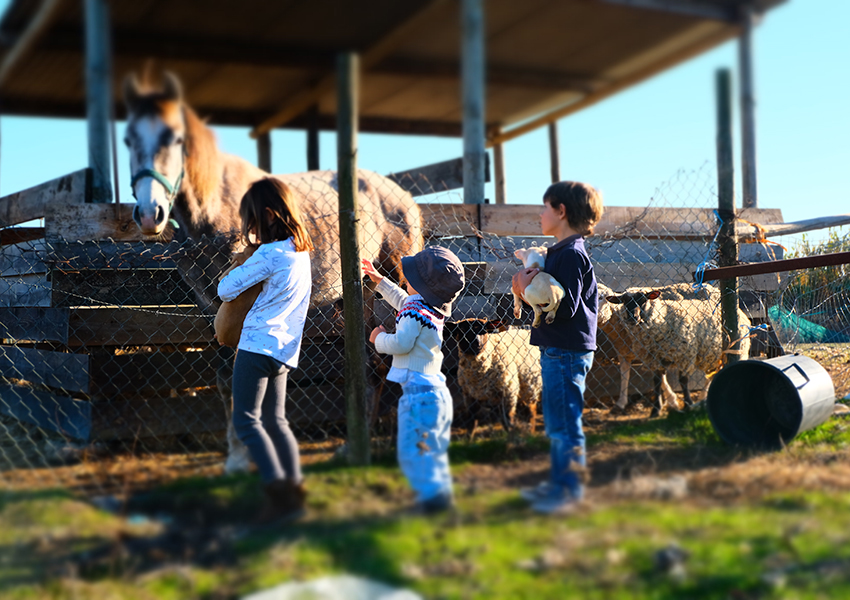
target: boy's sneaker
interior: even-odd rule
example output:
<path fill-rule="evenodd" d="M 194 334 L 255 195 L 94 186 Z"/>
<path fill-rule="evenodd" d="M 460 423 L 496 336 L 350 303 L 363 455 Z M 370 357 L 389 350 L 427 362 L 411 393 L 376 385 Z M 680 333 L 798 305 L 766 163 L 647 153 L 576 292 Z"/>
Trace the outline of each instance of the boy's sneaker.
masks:
<path fill-rule="evenodd" d="M 571 514 L 578 509 L 579 502 L 570 495 L 565 495 L 560 497 L 552 496 L 538 500 L 532 503 L 531 508 L 537 513 L 553 515 L 562 515 Z"/>
<path fill-rule="evenodd" d="M 544 481 L 536 486 L 523 488 L 520 489 L 520 496 L 525 500 L 531 503 L 551 497 L 555 492 L 555 486 L 549 481 Z"/>

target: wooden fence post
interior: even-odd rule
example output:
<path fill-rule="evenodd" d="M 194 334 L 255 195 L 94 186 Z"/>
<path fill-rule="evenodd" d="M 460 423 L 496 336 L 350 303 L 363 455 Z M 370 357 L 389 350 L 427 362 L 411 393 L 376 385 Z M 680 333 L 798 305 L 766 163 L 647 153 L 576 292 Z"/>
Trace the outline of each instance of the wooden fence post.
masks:
<path fill-rule="evenodd" d="M 258 159 L 257 163 L 259 168 L 269 173 L 272 171 L 271 160 L 271 137 L 270 132 L 265 132 L 257 137 L 257 149 Z"/>
<path fill-rule="evenodd" d="M 561 181 L 560 166 L 559 147 L 557 125 L 557 121 L 549 123 L 548 127 L 550 151 L 551 179 L 553 184 Z"/>
<path fill-rule="evenodd" d="M 755 18 L 752 7 L 746 5 L 742 10 L 741 34 L 738 43 L 741 116 L 742 168 L 742 208 L 758 208 L 756 155 L 755 124 L 755 96 L 752 67 L 752 34 Z"/>
<path fill-rule="evenodd" d="M 732 107 L 731 74 L 728 69 L 718 69 L 716 77 L 717 109 L 717 161 L 718 183 L 718 214 L 722 222 L 717 241 L 719 246 L 719 267 L 736 265 L 738 256 L 737 241 L 735 231 L 734 171 L 732 137 Z M 726 355 L 726 365 L 739 361 L 740 356 L 734 352 L 740 350 L 740 340 L 729 347 L 729 341 L 735 341 L 739 337 L 737 279 L 732 278 L 720 280 L 722 318 L 724 333 L 724 348 L 732 351 Z"/>
<path fill-rule="evenodd" d="M 320 166 L 319 153 L 319 129 L 318 120 L 319 114 L 318 109 L 318 105 L 315 105 L 307 111 L 308 126 L 306 131 L 307 137 L 307 171 L 319 170 Z"/>
<path fill-rule="evenodd" d="M 366 388 L 366 345 L 363 294 L 359 246 L 359 227 L 357 193 L 357 126 L 359 83 L 359 59 L 355 53 L 344 53 L 339 55 L 337 63 L 338 105 L 337 133 L 338 147 L 339 215 L 340 249 L 343 285 L 343 305 L 345 340 L 345 380 L 344 384 L 346 403 L 348 458 L 351 464 L 366 465 L 370 463 L 370 438 Z"/>
<path fill-rule="evenodd" d="M 506 204 L 506 177 L 504 161 L 504 149 L 503 144 L 497 144 L 493 146 L 494 169 L 495 191 L 495 204 Z"/>
<path fill-rule="evenodd" d="M 480 204 L 484 203 L 485 141 L 485 89 L 484 76 L 485 62 L 484 39 L 484 24 L 482 0 L 462 0 L 461 6 L 462 14 L 462 68 L 463 142 L 464 148 L 463 161 L 464 204 Z"/>
<path fill-rule="evenodd" d="M 107 203 L 112 201 L 111 170 L 111 147 L 110 122 L 112 97 L 111 80 L 111 56 L 109 44 L 110 28 L 108 6 L 106 0 L 86 0 L 85 5 L 85 70 L 88 134 L 89 166 L 93 172 L 91 202 Z"/>

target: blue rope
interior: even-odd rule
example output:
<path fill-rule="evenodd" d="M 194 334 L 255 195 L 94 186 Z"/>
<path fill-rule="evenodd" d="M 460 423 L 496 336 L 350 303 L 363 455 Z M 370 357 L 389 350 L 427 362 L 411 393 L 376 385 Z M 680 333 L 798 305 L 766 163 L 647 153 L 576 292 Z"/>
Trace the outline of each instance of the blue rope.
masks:
<path fill-rule="evenodd" d="M 708 247 L 705 257 L 701 263 L 697 266 L 695 276 L 695 283 L 692 284 L 693 289 L 697 291 L 701 290 L 704 285 L 703 279 L 704 275 L 704 271 L 708 268 L 716 266 L 714 262 L 709 260 L 712 250 L 723 224 L 723 220 L 719 215 L 718 211 L 714 210 L 713 212 L 719 224 L 714 237 Z"/>

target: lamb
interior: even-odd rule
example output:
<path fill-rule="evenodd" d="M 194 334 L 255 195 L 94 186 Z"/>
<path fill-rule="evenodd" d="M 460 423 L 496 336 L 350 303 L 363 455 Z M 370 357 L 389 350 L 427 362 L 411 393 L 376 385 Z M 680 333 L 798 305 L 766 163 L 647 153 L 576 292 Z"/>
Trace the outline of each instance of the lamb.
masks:
<path fill-rule="evenodd" d="M 720 368 L 723 351 L 723 333 L 719 306 L 720 295 L 715 289 L 709 287 L 707 299 L 662 299 L 662 290 L 642 291 L 633 291 L 618 295 L 606 295 L 607 303 L 622 304 L 621 310 L 611 310 L 610 323 L 605 327 L 612 327 L 619 339 L 629 345 L 633 356 L 655 373 L 656 401 L 651 416 L 657 416 L 663 408 L 661 387 L 663 377 L 669 368 L 677 368 L 686 406 L 693 404 L 688 387 L 688 379 L 698 369 L 710 374 Z M 750 346 L 749 337 L 750 321 L 744 312 L 738 309 L 740 348 L 741 359 L 748 359 Z"/>
<path fill-rule="evenodd" d="M 479 405 L 497 409 L 507 430 L 514 426 L 517 408 L 521 405 L 528 408 L 531 414 L 531 427 L 533 433 L 538 403 L 541 397 L 542 387 L 539 348 L 530 345 L 530 331 L 516 328 L 507 328 L 501 321 L 478 319 L 465 319 L 460 321 L 446 324 L 446 328 L 457 341 L 459 359 L 458 382 L 462 391 L 465 405 L 469 406 L 472 401 L 477 401 Z"/>
<path fill-rule="evenodd" d="M 262 281 L 247 290 L 230 302 L 222 302 L 216 314 L 214 322 L 215 336 L 218 342 L 222 345 L 230 347 L 237 347 L 240 338 L 244 320 L 262 290 L 263 286 Z M 256 250 L 259 246 L 246 246 L 244 250 L 232 254 L 230 267 L 221 274 L 222 278 L 236 267 L 242 265 Z"/>
<path fill-rule="evenodd" d="M 523 298 L 532 307 L 534 314 L 534 319 L 531 327 L 539 327 L 543 312 L 547 313 L 545 319 L 548 324 L 553 322 L 560 304 L 565 295 L 563 287 L 550 275 L 542 271 L 545 262 L 547 247 L 533 247 L 528 249 L 518 249 L 514 252 L 515 256 L 521 260 L 525 268 L 536 268 L 541 269 L 526 288 L 521 298 L 514 292 L 514 318 L 520 318 Z"/>

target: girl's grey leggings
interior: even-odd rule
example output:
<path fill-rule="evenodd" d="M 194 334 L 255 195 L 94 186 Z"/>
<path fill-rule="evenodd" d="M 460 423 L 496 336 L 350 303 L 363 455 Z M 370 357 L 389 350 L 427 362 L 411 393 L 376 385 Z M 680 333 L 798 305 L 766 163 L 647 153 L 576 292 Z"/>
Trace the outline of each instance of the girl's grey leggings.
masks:
<path fill-rule="evenodd" d="M 288 367 L 270 356 L 239 350 L 236 357 L 233 375 L 233 424 L 238 437 L 247 447 L 265 483 L 284 478 L 300 483 L 302 479 L 298 446 L 285 415 L 285 404 Z"/>

